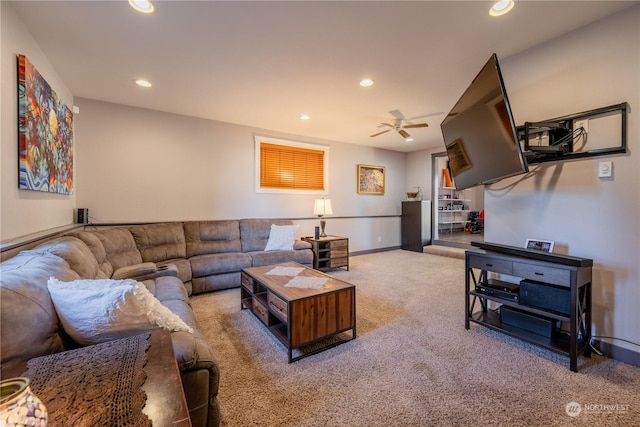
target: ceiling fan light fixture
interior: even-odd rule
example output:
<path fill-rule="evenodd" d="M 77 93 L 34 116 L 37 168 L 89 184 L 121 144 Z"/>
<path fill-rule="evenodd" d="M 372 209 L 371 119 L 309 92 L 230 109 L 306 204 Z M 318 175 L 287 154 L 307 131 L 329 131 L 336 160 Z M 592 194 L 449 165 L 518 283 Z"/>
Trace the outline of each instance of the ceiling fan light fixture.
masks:
<path fill-rule="evenodd" d="M 374 83 L 374 81 L 370 79 L 364 79 L 359 82 L 360 86 L 365 87 L 369 87 L 373 85 Z"/>
<path fill-rule="evenodd" d="M 154 7 L 152 3 L 150 1 L 146 0 L 129 0 L 129 3 L 132 8 L 142 13 L 149 14 L 154 12 Z"/>
<path fill-rule="evenodd" d="M 405 137 L 405 142 L 412 142 L 415 140 L 411 137 L 407 137 L 406 139 Z"/>
<path fill-rule="evenodd" d="M 144 79 L 138 79 L 134 81 L 138 86 L 146 88 L 150 88 L 152 85 L 150 82 Z"/>
<path fill-rule="evenodd" d="M 511 11 L 515 5 L 514 0 L 502 0 L 494 3 L 489 12 L 490 15 L 496 17 L 504 15 Z"/>

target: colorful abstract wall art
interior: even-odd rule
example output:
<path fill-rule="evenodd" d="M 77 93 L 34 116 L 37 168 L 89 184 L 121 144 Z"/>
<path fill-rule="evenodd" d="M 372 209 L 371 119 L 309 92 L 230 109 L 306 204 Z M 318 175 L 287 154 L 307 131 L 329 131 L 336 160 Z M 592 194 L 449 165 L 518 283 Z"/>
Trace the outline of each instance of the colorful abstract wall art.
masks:
<path fill-rule="evenodd" d="M 72 195 L 74 186 L 73 165 L 73 116 L 70 110 L 24 55 L 18 55 L 19 156 L 19 188 L 23 189 Z"/>

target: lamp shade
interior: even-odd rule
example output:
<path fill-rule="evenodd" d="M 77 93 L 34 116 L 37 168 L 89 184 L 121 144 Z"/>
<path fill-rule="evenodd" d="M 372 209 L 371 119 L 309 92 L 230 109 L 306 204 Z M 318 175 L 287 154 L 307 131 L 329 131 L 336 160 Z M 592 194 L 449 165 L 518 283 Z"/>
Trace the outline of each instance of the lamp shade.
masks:
<path fill-rule="evenodd" d="M 321 216 L 334 214 L 333 213 L 332 209 L 331 200 L 329 199 L 316 199 L 315 201 L 314 210 L 313 214 Z"/>

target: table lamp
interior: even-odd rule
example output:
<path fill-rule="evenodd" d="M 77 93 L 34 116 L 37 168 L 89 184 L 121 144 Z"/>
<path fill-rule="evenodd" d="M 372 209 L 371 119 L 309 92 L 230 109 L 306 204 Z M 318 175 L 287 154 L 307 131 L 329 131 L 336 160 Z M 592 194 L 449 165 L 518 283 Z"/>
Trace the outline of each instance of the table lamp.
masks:
<path fill-rule="evenodd" d="M 314 207 L 314 215 L 318 215 L 320 219 L 321 232 L 320 237 L 327 237 L 325 230 L 326 221 L 324 217 L 325 215 L 329 215 L 333 214 L 331 200 L 322 198 L 323 199 L 316 199 Z"/>

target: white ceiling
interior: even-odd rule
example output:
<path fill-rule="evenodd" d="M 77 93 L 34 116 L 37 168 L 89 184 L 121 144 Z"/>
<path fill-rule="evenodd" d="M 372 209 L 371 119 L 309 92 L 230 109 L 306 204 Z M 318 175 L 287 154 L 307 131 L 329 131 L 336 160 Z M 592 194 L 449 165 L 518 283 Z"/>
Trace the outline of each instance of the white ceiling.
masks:
<path fill-rule="evenodd" d="M 155 1 L 156 13 L 146 16 L 131 9 L 126 1 L 18 1 L 11 4 L 74 96 L 216 120 L 314 138 L 359 144 L 405 152 L 442 145 L 439 123 L 493 52 L 503 59 L 638 3 L 627 1 L 519 1 L 510 14 L 498 19 L 488 15 L 490 1 L 309 1 L 289 2 Z M 407 144 L 394 130 L 372 139 L 369 135 L 385 129 L 377 126 L 392 119 L 391 110 L 398 110 L 408 118 L 427 115 L 428 128 L 408 129 L 416 141 Z M 146 78 L 154 84 L 150 90 L 133 85 L 136 78 Z M 376 82 L 371 88 L 361 88 L 358 83 L 367 76 Z M 298 118 L 304 112 L 312 117 L 306 122 Z"/>

